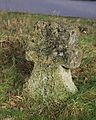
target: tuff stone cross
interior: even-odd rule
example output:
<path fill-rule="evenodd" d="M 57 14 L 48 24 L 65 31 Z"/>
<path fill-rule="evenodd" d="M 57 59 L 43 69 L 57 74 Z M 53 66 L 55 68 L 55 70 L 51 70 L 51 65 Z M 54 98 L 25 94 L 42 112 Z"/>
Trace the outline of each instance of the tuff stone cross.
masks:
<path fill-rule="evenodd" d="M 62 22 L 62 23 L 53 22 L 49 21 L 46 22 L 42 21 L 38 22 L 34 24 L 34 28 L 32 32 L 32 37 L 31 41 L 27 41 L 28 47 L 26 53 L 26 59 L 29 60 L 34 61 L 34 68 L 31 75 L 26 84 L 25 92 L 26 90 L 28 94 L 29 95 L 35 99 L 43 98 L 43 100 L 46 100 L 53 99 L 56 101 L 65 99 L 69 94 L 69 93 L 73 93 L 77 92 L 77 88 L 72 80 L 71 72 L 71 68 L 72 69 L 79 67 L 81 60 L 81 52 L 78 48 L 78 44 L 77 46 L 78 40 L 78 32 L 77 28 L 71 25 L 66 24 Z"/>

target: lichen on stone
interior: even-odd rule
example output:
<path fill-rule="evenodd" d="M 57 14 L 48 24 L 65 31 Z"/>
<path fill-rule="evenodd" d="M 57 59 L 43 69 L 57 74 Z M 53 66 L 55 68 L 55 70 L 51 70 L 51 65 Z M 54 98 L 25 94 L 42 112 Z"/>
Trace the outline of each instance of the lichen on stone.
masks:
<path fill-rule="evenodd" d="M 74 26 L 62 23 L 47 21 L 39 21 L 35 23 L 34 26 L 32 33 L 32 40 L 27 42 L 28 47 L 26 53 L 26 57 L 29 61 L 30 60 L 34 61 L 35 65 L 30 78 L 27 83 L 27 91 L 29 91 L 29 93 L 35 100 L 35 98 L 39 98 L 41 96 L 42 98 L 47 100 L 51 98 L 55 100 L 60 100 L 66 98 L 68 92 L 72 92 L 74 93 L 78 90 L 72 81 L 72 79 L 70 69 L 75 68 L 79 66 L 81 61 L 81 53 L 78 49 L 78 29 Z M 68 87 L 72 87 L 72 89 L 70 88 Z M 65 81 L 68 80 L 69 82 Z M 69 75 L 69 79 L 68 77 Z"/>
<path fill-rule="evenodd" d="M 60 63 L 60 61 L 62 65 L 68 68 L 74 68 L 79 66 L 80 64 L 80 50 L 79 52 L 77 48 L 78 38 L 78 32 L 77 28 L 72 26 L 73 25 L 67 25 L 62 23 L 50 22 L 38 21 L 40 22 L 35 23 L 32 37 L 32 41 L 29 41 L 29 49 L 27 50 L 34 51 L 35 51 L 38 56 L 42 58 L 49 57 L 51 57 L 53 61 L 54 60 Z"/>

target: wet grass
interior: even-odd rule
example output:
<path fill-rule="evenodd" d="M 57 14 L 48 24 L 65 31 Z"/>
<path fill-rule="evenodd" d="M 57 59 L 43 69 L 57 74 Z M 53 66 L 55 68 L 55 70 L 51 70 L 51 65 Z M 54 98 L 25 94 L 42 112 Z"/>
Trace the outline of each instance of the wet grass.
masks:
<path fill-rule="evenodd" d="M 0 15 L 0 120 L 96 120 L 96 20 L 83 19 L 75 18 L 70 18 L 56 17 L 37 15 L 24 14 L 16 13 L 7 13 L 1 12 Z M 80 67 L 72 71 L 73 80 L 77 86 L 79 91 L 74 95 L 70 97 L 67 101 L 60 101 L 59 103 L 53 102 L 55 101 L 50 102 L 49 106 L 43 104 L 42 105 L 40 101 L 38 101 L 38 107 L 33 107 L 35 106 L 34 101 L 31 101 L 22 96 L 22 86 L 25 82 L 25 79 L 29 77 L 32 70 L 33 64 L 32 62 L 28 61 L 26 61 L 25 56 L 25 51 L 26 47 L 24 43 L 25 39 L 31 40 L 31 35 L 33 27 L 33 25 L 37 20 L 42 20 L 46 21 L 47 20 L 58 21 L 58 20 L 62 21 L 62 20 L 66 22 L 67 23 L 74 24 L 78 26 L 80 33 L 80 38 L 79 36 L 80 41 L 79 44 L 81 48 L 83 51 L 83 55 L 82 62 Z"/>

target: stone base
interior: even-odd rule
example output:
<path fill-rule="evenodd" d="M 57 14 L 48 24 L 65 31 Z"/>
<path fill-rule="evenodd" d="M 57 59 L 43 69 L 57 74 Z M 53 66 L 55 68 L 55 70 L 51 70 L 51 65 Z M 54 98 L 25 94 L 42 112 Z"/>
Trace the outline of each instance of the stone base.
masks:
<path fill-rule="evenodd" d="M 66 69 L 61 66 L 57 64 L 49 64 L 51 65 L 37 63 L 37 65 L 36 63 L 32 72 L 32 74 L 27 83 L 26 84 L 26 89 L 25 89 L 27 93 L 27 95 L 28 95 L 32 98 L 36 100 L 37 99 L 41 99 L 45 101 L 49 101 L 51 99 L 55 101 L 64 100 L 66 100 L 70 94 L 70 93 L 75 94 L 73 93 L 77 92 L 77 89 L 72 80 L 71 73 L 70 69 Z"/>

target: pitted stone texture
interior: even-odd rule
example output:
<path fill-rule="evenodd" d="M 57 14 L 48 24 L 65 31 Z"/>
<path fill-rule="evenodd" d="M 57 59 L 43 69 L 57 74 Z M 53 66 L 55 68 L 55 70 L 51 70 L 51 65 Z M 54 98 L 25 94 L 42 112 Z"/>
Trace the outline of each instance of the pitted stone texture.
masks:
<path fill-rule="evenodd" d="M 25 89 L 30 96 L 36 100 L 41 98 L 46 101 L 48 101 L 51 99 L 56 101 L 68 99 L 69 93 L 73 93 L 77 92 L 77 89 L 72 80 L 71 72 L 70 69 L 78 67 L 80 65 L 81 59 L 80 53 L 77 46 L 78 40 L 78 29 L 75 27 L 71 25 L 60 23 L 48 21 L 47 22 L 41 21 L 36 23 L 35 22 L 34 27 L 32 33 L 32 37 L 31 41 L 27 41 L 28 49 L 27 47 L 26 56 L 27 60 L 34 61 L 34 68 L 30 77 L 27 83 L 26 82 L 27 89 Z"/>
<path fill-rule="evenodd" d="M 31 51 L 35 51 L 36 55 L 43 60 L 46 58 L 44 57 L 49 57 L 53 60 L 52 61 L 58 62 L 58 63 L 66 68 L 75 68 L 79 66 L 81 61 L 81 52 L 82 51 L 78 50 L 78 44 L 77 46 L 78 40 L 78 29 L 74 26 L 66 24 L 53 22 L 48 21 L 50 22 L 38 21 L 40 22 L 35 23 L 32 36 L 32 41 L 29 41 L 29 46 L 28 50 Z"/>

